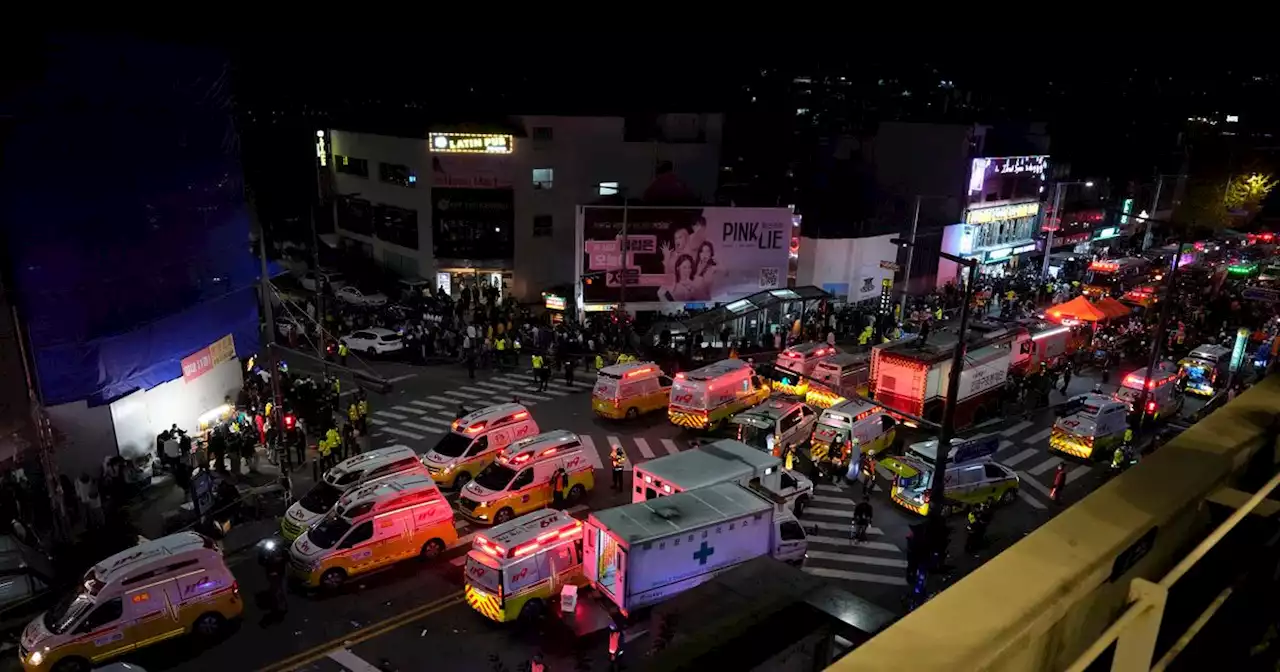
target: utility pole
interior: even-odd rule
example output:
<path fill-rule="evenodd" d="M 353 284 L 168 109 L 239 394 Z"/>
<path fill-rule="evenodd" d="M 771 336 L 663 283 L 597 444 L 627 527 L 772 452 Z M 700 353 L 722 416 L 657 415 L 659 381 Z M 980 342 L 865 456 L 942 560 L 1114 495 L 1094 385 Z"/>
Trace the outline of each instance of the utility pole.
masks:
<path fill-rule="evenodd" d="M 903 277 L 904 282 L 900 304 L 898 321 L 905 323 L 906 315 L 907 301 L 909 290 L 914 248 L 916 242 L 919 218 L 923 196 L 917 195 L 915 199 L 910 238 L 910 243 L 907 247 L 908 251 Z"/>
<path fill-rule="evenodd" d="M 621 257 L 622 271 L 621 275 L 619 296 L 620 300 L 619 305 L 622 313 L 626 314 L 626 292 L 628 281 L 628 212 L 627 197 L 624 189 L 620 189 L 623 199 L 622 215 L 621 246 Z"/>
<path fill-rule="evenodd" d="M 263 308 L 266 327 L 267 355 L 272 390 L 273 406 L 272 423 L 276 423 L 282 412 L 282 397 L 279 379 L 279 368 L 277 364 L 275 348 L 270 347 L 275 338 L 274 310 L 269 278 L 265 239 L 265 231 L 257 217 L 256 206 L 253 210 L 253 216 L 258 222 L 261 289 L 263 296 Z M 296 329 L 297 324 L 290 327 Z"/>
<path fill-rule="evenodd" d="M 1152 224 L 1149 218 L 1144 223 L 1144 233 L 1140 250 L 1145 251 L 1149 249 L 1153 240 Z M 1158 175 L 1152 206 L 1149 213 L 1151 217 L 1156 216 L 1157 210 L 1159 203 L 1164 175 Z"/>
<path fill-rule="evenodd" d="M 315 168 L 316 192 L 316 199 L 309 209 L 309 220 L 311 237 L 312 259 L 315 276 L 318 333 L 317 344 L 318 355 L 322 363 L 322 378 L 328 378 L 328 362 L 325 351 L 327 337 L 325 305 L 325 293 L 328 288 L 328 283 L 322 279 L 319 252 L 319 241 L 316 226 L 316 212 L 323 199 L 320 170 L 325 163 L 320 156 L 317 156 Z M 318 130 L 317 135 L 323 136 L 324 130 Z"/>
<path fill-rule="evenodd" d="M 1145 375 L 1136 410 L 1139 413 L 1135 433 L 1141 430 L 1147 415 L 1146 405 L 1149 395 L 1150 383 L 1155 368 L 1159 361 L 1161 354 L 1166 323 L 1169 318 L 1169 312 L 1170 306 L 1173 302 L 1173 291 L 1176 284 L 1176 276 L 1184 245 L 1185 234 L 1179 238 L 1171 267 L 1166 278 L 1161 307 L 1151 347 L 1151 354 L 1145 371 Z"/>
<path fill-rule="evenodd" d="M 1057 227 L 1061 226 L 1062 220 L 1060 211 L 1061 203 L 1061 194 L 1064 183 L 1056 182 L 1052 210 L 1052 216 L 1056 220 L 1048 229 L 1046 233 L 1045 246 L 1041 272 L 1041 277 L 1047 277 L 1052 253 L 1053 241 L 1053 234 Z"/>
<path fill-rule="evenodd" d="M 945 506 L 945 476 L 951 443 L 954 433 L 955 410 L 966 352 L 966 339 L 972 301 L 975 289 L 978 264 L 974 259 L 955 258 L 951 260 L 969 266 L 969 273 L 961 311 L 956 344 L 953 354 L 942 421 L 938 436 L 938 446 L 935 457 L 928 516 L 939 523 L 943 521 L 942 511 Z"/>

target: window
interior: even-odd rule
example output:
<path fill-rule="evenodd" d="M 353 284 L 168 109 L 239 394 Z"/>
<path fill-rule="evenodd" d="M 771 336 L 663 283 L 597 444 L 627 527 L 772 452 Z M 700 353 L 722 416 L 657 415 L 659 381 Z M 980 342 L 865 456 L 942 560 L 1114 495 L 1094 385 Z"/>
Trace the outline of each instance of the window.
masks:
<path fill-rule="evenodd" d="M 368 160 L 340 155 L 334 155 L 334 162 L 336 170 L 340 173 L 349 174 L 364 178 L 368 178 Z"/>
<path fill-rule="evenodd" d="M 411 249 L 418 249 L 418 215 L 416 210 L 401 208 L 384 204 L 380 204 L 374 207 L 374 219 L 376 236 L 381 240 Z"/>
<path fill-rule="evenodd" d="M 533 477 L 533 468 L 527 468 L 521 472 L 520 472 L 512 482 L 510 488 L 512 490 L 520 489 L 531 484 Z"/>
<path fill-rule="evenodd" d="M 533 219 L 533 237 L 552 237 L 553 219 L 552 215 L 535 215 Z"/>
<path fill-rule="evenodd" d="M 987 478 L 991 479 L 1002 480 L 1005 478 L 1005 474 L 999 467 L 989 464 L 985 464 L 984 467 Z"/>
<path fill-rule="evenodd" d="M 416 185 L 417 179 L 416 175 L 411 167 L 399 164 L 380 163 L 380 179 L 384 182 L 406 187 L 412 187 Z"/>
<path fill-rule="evenodd" d="M 553 141 L 553 127 L 532 127 L 532 139 L 536 141 Z"/>
<path fill-rule="evenodd" d="M 551 189 L 553 184 L 553 168 L 533 168 L 532 173 L 533 185 L 535 189 Z"/>
<path fill-rule="evenodd" d="M 801 419 L 801 413 L 799 409 L 797 409 L 783 417 L 780 423 L 780 428 L 781 432 L 788 432 L 797 426 Z"/>
<path fill-rule="evenodd" d="M 794 478 L 784 471 L 781 475 L 780 481 L 783 489 L 786 490 L 796 488 L 798 484 Z"/>
<path fill-rule="evenodd" d="M 357 526 L 347 534 L 339 548 L 350 548 L 372 538 L 373 532 L 372 521 L 367 521 Z"/>
<path fill-rule="evenodd" d="M 619 183 L 615 181 L 608 181 L 598 183 L 598 194 L 601 196 L 616 195 L 619 193 Z"/>
<path fill-rule="evenodd" d="M 351 232 L 366 235 L 373 235 L 374 224 L 373 215 L 373 207 L 368 200 L 339 195 L 336 200 L 336 223 L 338 228 Z"/>
<path fill-rule="evenodd" d="M 783 541 L 800 541 L 805 539 L 805 534 L 803 529 L 797 521 L 786 521 L 779 526 L 780 536 Z"/>
<path fill-rule="evenodd" d="M 468 456 L 474 456 L 483 453 L 488 447 L 488 440 L 487 436 L 481 436 L 472 443 L 468 452 Z"/>
<path fill-rule="evenodd" d="M 123 599 L 118 597 L 105 602 L 100 605 L 84 619 L 76 632 L 90 632 L 117 621 L 121 618 L 123 610 Z"/>

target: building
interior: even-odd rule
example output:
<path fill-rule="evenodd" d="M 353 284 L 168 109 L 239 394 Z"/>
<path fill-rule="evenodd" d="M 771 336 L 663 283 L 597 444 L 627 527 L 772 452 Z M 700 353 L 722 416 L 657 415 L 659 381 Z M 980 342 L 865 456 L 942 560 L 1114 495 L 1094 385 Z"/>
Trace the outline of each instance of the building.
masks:
<path fill-rule="evenodd" d="M 613 197 L 643 198 L 661 174 L 666 183 L 678 178 L 686 199 L 698 205 L 713 198 L 718 179 L 722 114 L 665 114 L 646 118 L 538 116 L 513 117 L 506 126 L 477 129 L 460 127 L 434 128 L 418 137 L 394 137 L 336 130 L 320 131 L 316 147 L 332 171 L 336 231 L 342 239 L 401 275 L 434 278 L 437 285 L 455 293 L 463 283 L 499 283 L 520 302 L 538 301 L 542 291 L 575 283 L 576 206 Z"/>

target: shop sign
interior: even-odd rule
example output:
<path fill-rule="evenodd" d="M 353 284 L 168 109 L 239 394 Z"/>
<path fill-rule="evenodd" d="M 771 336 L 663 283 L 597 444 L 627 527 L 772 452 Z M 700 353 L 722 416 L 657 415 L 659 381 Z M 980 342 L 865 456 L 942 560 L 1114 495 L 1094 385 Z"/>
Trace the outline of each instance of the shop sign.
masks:
<path fill-rule="evenodd" d="M 1037 245 L 1035 242 L 1016 247 L 1012 250 L 1011 254 L 1016 255 L 1035 251 L 1037 249 Z"/>
<path fill-rule="evenodd" d="M 1117 237 L 1120 235 L 1120 231 L 1118 227 L 1107 227 L 1097 231 L 1094 236 L 1094 240 L 1103 240 Z"/>
<path fill-rule="evenodd" d="M 564 311 L 566 307 L 566 301 L 564 297 L 549 294 L 544 296 L 545 302 L 545 307 L 550 310 Z"/>
<path fill-rule="evenodd" d="M 587 304 L 583 306 L 583 312 L 610 312 L 617 308 L 617 304 Z"/>
<path fill-rule="evenodd" d="M 985 263 L 990 263 L 1010 258 L 1013 253 L 1013 248 L 1008 247 L 991 250 L 986 253 Z"/>
<path fill-rule="evenodd" d="M 1128 199 L 1124 199 L 1122 203 L 1121 214 L 1119 221 L 1119 225 L 1123 227 L 1128 224 L 1134 205 L 1134 199 L 1130 198 Z"/>
<path fill-rule="evenodd" d="M 1230 371 L 1234 372 L 1238 371 L 1243 361 L 1247 343 L 1251 332 L 1248 328 L 1239 328 L 1237 333 L 1230 362 Z"/>
<path fill-rule="evenodd" d="M 316 154 L 320 167 L 327 167 L 327 157 L 328 153 L 327 142 L 325 131 L 317 129 L 315 145 Z"/>
<path fill-rule="evenodd" d="M 451 274 L 448 272 L 437 272 L 436 277 L 436 284 L 438 289 L 442 290 L 447 296 L 452 296 L 451 289 Z"/>
<path fill-rule="evenodd" d="M 185 358 L 181 362 L 183 377 L 184 381 L 190 382 L 222 363 L 230 360 L 235 357 L 235 352 L 233 336 L 229 334 L 217 341 Z"/>
<path fill-rule="evenodd" d="M 998 221 L 1004 221 L 1035 216 L 1039 213 L 1040 202 L 1021 203 L 981 208 L 972 208 L 967 212 L 966 223 L 971 224 L 981 224 Z"/>
<path fill-rule="evenodd" d="M 901 270 L 900 265 L 895 262 L 889 261 L 879 261 L 879 268 L 896 272 Z"/>
<path fill-rule="evenodd" d="M 437 153 L 471 153 L 494 154 L 511 154 L 513 150 L 513 136 L 508 134 L 484 134 L 442 132 L 438 133 L 429 133 L 429 142 L 431 151 Z"/>

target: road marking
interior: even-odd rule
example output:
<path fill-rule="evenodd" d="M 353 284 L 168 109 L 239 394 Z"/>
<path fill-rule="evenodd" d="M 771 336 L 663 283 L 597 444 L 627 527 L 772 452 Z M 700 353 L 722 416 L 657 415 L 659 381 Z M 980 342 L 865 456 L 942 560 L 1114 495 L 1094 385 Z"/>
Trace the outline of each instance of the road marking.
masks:
<path fill-rule="evenodd" d="M 807 539 L 809 543 L 819 543 L 827 545 L 844 546 L 854 546 L 871 550 L 901 553 L 901 550 L 896 546 L 888 542 L 868 541 L 860 542 L 856 542 L 846 537 L 834 537 L 819 535 L 808 535 Z"/>
<path fill-rule="evenodd" d="M 1049 437 L 1052 432 L 1052 428 L 1047 428 L 1026 438 L 1021 442 L 1028 444 L 1035 444 L 1043 441 Z"/>
<path fill-rule="evenodd" d="M 531 398 L 543 401 L 548 401 L 554 398 L 546 396 L 540 393 L 536 393 L 523 390 L 510 390 L 511 394 L 520 398 L 521 399 Z"/>
<path fill-rule="evenodd" d="M 818 495 L 814 495 L 812 498 L 813 501 L 818 502 L 836 504 L 850 504 L 854 503 L 846 497 L 833 497 Z"/>
<path fill-rule="evenodd" d="M 429 434 L 440 433 L 447 430 L 444 428 L 427 426 L 406 421 L 401 423 L 401 425 L 412 429 L 420 430 Z M 423 417 L 423 421 L 429 421 L 432 419 Z"/>
<path fill-rule="evenodd" d="M 843 532 L 847 534 L 850 530 L 851 526 L 850 522 L 842 523 L 835 523 L 824 521 L 817 521 L 807 519 L 801 519 L 802 528 L 814 528 L 824 530 L 831 530 Z M 867 528 L 868 534 L 878 536 L 882 535 L 883 531 L 879 528 L 872 526 Z M 805 516 L 813 509 L 805 509 Z M 843 513 L 841 515 L 847 515 L 849 514 Z"/>
<path fill-rule="evenodd" d="M 572 393 L 570 392 L 550 388 L 539 391 L 542 394 L 548 394 L 557 397 L 567 396 Z"/>
<path fill-rule="evenodd" d="M 1042 495 L 1047 499 L 1051 499 L 1049 488 L 1044 485 L 1034 478 L 1024 472 L 1019 472 L 1020 480 L 1020 484 L 1029 484 Z M 1019 495 L 1034 506 L 1041 509 L 1045 508 L 1043 504 L 1032 498 L 1027 497 L 1020 487 Z"/>
<path fill-rule="evenodd" d="M 851 516 L 852 506 L 847 510 L 841 510 L 809 507 L 804 509 L 804 513 L 806 516 L 811 515 L 822 515 L 846 518 Z"/>
<path fill-rule="evenodd" d="M 663 445 L 666 449 L 669 454 L 676 454 L 679 450 L 676 444 L 673 440 L 669 439 L 662 439 L 661 441 Z"/>
<path fill-rule="evenodd" d="M 421 416 L 418 421 L 434 424 L 445 429 L 452 429 L 452 421 L 444 420 L 428 416 Z M 432 431 L 439 431 L 434 428 L 428 428 Z M 401 424 L 413 426 L 406 422 Z"/>
<path fill-rule="evenodd" d="M 811 567 L 804 567 L 803 571 L 813 575 L 828 578 L 902 586 L 907 586 L 905 578 L 857 572 Z"/>
<path fill-rule="evenodd" d="M 393 409 L 404 412 L 409 413 L 417 414 L 423 412 L 419 409 L 402 405 L 392 406 Z"/>
<path fill-rule="evenodd" d="M 1069 484 L 1081 477 L 1091 472 L 1092 467 L 1088 465 L 1078 465 L 1066 473 L 1065 483 Z"/>
<path fill-rule="evenodd" d="M 1056 456 L 1052 456 L 1026 471 L 1034 476 L 1038 476 L 1055 468 L 1063 462 L 1062 458 Z"/>
<path fill-rule="evenodd" d="M 453 397 L 474 399 L 485 398 L 492 394 L 492 392 L 487 392 L 483 395 L 470 392 L 462 392 L 451 390 L 440 394 Z"/>
<path fill-rule="evenodd" d="M 351 672 L 379 672 L 379 668 L 376 667 L 359 657 L 348 649 L 344 648 L 329 652 L 326 656 Z"/>
<path fill-rule="evenodd" d="M 622 449 L 623 454 L 626 455 L 625 447 L 623 447 L 618 437 L 616 436 L 608 436 L 607 440 L 610 447 L 610 454 L 612 454 L 613 448 L 616 446 Z M 632 459 L 628 459 L 624 461 L 624 471 L 632 471 Z"/>
<path fill-rule="evenodd" d="M 383 426 L 383 431 L 405 437 L 420 440 L 426 438 L 422 435 L 421 435 L 387 426 Z"/>
<path fill-rule="evenodd" d="M 455 528 L 458 532 L 462 532 L 470 527 L 470 522 L 464 519 L 459 518 L 454 521 Z"/>
<path fill-rule="evenodd" d="M 411 373 L 388 379 L 388 383 L 394 383 L 403 381 L 417 376 L 417 373 Z"/>
<path fill-rule="evenodd" d="M 1033 422 L 1029 421 L 1023 421 L 1011 426 L 1000 432 L 1001 436 L 1010 437 L 1020 432 L 1033 425 Z"/>
<path fill-rule="evenodd" d="M 907 564 L 905 560 L 860 555 L 856 554 L 811 550 L 806 551 L 807 558 L 811 559 L 850 563 L 858 563 L 885 567 L 906 568 Z"/>
<path fill-rule="evenodd" d="M 1018 494 L 1021 499 L 1033 507 L 1039 510 L 1043 510 L 1046 509 L 1046 505 L 1019 488 Z"/>
<path fill-rule="evenodd" d="M 475 385 L 485 387 L 499 391 L 506 391 L 510 390 L 510 385 L 503 385 L 492 383 L 485 381 L 475 381 Z"/>
<path fill-rule="evenodd" d="M 477 531 L 473 531 L 469 533 L 459 537 L 453 547 L 456 548 L 470 543 L 478 533 Z"/>
<path fill-rule="evenodd" d="M 826 484 L 815 484 L 815 490 L 825 491 L 830 492 L 846 492 L 845 488 L 836 485 Z"/>
<path fill-rule="evenodd" d="M 647 441 L 642 438 L 634 438 L 633 441 L 639 449 L 642 456 L 647 459 L 651 459 L 654 458 L 654 453 L 650 448 Z"/>
<path fill-rule="evenodd" d="M 603 471 L 604 467 L 601 456 L 597 450 L 593 440 L 589 435 L 580 435 L 579 439 L 583 446 L 588 460 L 595 469 Z"/>
<path fill-rule="evenodd" d="M 374 415 L 380 417 L 385 417 L 397 420 L 407 420 L 408 416 L 398 414 L 383 410 L 377 410 L 379 411 L 374 411 Z"/>
<path fill-rule="evenodd" d="M 408 402 L 416 406 L 433 409 L 445 409 L 446 407 L 442 405 L 424 401 L 420 400 L 413 400 Z"/>
<path fill-rule="evenodd" d="M 1000 463 L 1006 466 L 1012 467 L 1042 452 L 1040 450 L 1033 448 L 1027 448 L 1019 453 L 1008 458 L 999 460 Z"/>
<path fill-rule="evenodd" d="M 457 389 L 471 391 L 480 393 L 486 396 L 494 394 L 494 390 L 485 387 L 471 386 L 465 386 Z"/>
<path fill-rule="evenodd" d="M 1010 440 L 1006 439 L 1001 439 L 998 446 L 997 452 L 1003 451 L 1016 445 Z"/>

